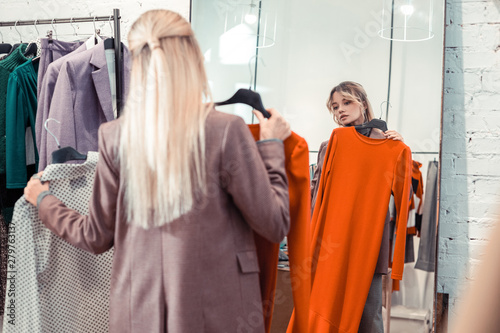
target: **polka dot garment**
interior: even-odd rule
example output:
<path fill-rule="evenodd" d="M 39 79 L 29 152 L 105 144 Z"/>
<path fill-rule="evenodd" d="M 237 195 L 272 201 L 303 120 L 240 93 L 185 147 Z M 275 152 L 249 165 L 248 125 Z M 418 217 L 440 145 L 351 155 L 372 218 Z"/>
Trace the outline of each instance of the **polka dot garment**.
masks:
<path fill-rule="evenodd" d="M 38 217 L 37 209 L 22 197 L 16 203 L 10 232 L 14 234 L 13 241 L 9 248 L 15 250 L 15 261 L 10 261 L 7 284 L 7 295 L 5 304 L 4 333 L 19 332 L 64 332 L 108 332 L 109 296 L 112 259 L 113 254 L 111 250 L 99 255 L 95 255 L 76 248 L 58 237 L 45 227 Z M 89 152 L 85 164 L 51 164 L 45 169 L 42 179 L 50 181 L 50 191 L 69 207 L 83 214 L 87 214 L 98 157 L 98 152 Z"/>

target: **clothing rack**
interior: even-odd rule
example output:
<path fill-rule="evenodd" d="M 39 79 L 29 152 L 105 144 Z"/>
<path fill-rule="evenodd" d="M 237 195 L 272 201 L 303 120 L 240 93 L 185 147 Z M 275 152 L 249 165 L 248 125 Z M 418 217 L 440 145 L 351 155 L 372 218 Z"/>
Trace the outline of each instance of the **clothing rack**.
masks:
<path fill-rule="evenodd" d="M 117 114 L 118 117 L 122 109 L 122 105 L 123 101 L 122 96 L 122 74 L 123 54 L 121 46 L 120 23 L 121 18 L 119 9 L 113 9 L 113 15 L 109 16 L 82 17 L 72 18 L 47 19 L 39 20 L 30 20 L 8 21 L 0 22 L 0 27 L 13 27 L 31 25 L 44 25 L 81 23 L 85 23 L 103 21 L 109 21 L 113 18 L 114 24 L 114 39 L 115 61 L 116 82 Z"/>
<path fill-rule="evenodd" d="M 419 151 L 415 152 L 412 151 L 412 154 L 439 154 L 439 152 L 417 152 Z"/>

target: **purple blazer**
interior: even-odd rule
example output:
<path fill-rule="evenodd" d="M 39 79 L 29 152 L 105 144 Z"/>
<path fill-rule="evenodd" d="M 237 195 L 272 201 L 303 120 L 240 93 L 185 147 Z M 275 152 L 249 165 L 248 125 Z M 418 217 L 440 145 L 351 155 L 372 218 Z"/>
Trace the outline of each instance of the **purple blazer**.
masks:
<path fill-rule="evenodd" d="M 61 147 L 71 146 L 84 155 L 89 151 L 96 151 L 98 147 L 97 133 L 99 127 L 102 123 L 114 120 L 110 83 L 103 42 L 92 48 L 69 57 L 61 67 L 52 98 L 48 117 L 56 119 L 61 123 L 49 122 L 48 127 L 60 142 Z M 47 163 L 39 163 L 39 170 L 43 170 L 50 161 L 52 152 L 58 149 L 56 142 L 51 136 L 47 136 L 43 161 L 40 153 L 40 160 Z M 127 96 L 131 63 L 128 49 L 124 48 L 123 56 L 124 60 L 124 96 Z M 40 147 L 42 152 L 44 148 Z"/>
<path fill-rule="evenodd" d="M 43 170 L 48 164 L 49 160 L 46 153 L 46 146 L 47 134 L 50 140 L 54 140 L 47 132 L 43 126 L 44 122 L 49 116 L 50 107 L 55 87 L 62 65 L 71 57 L 79 53 L 87 50 L 85 43 L 72 52 L 56 60 L 49 64 L 43 78 L 43 80 L 38 82 L 38 95 L 36 121 L 35 126 L 36 142 L 39 155 L 39 171 Z"/>
<path fill-rule="evenodd" d="M 256 144 L 248 128 L 241 118 L 212 110 L 206 121 L 206 155 L 208 186 L 208 194 L 198 201 L 192 211 L 164 226 L 147 230 L 128 224 L 124 212 L 124 179 L 120 174 L 120 163 L 118 157 L 120 119 L 104 124 L 99 131 L 99 157 L 88 215 L 83 216 L 68 208 L 54 196 L 48 194 L 39 204 L 39 215 L 43 223 L 52 231 L 76 247 L 95 253 L 101 253 L 114 246 L 110 299 L 110 333 L 140 332 L 157 333 L 163 332 L 176 333 L 194 332 L 199 333 L 247 332 L 264 333 L 264 324 L 258 273 L 259 268 L 253 231 L 278 244 L 287 233 L 290 227 L 288 185 L 285 169 L 284 144 L 278 141 L 267 141 Z"/>

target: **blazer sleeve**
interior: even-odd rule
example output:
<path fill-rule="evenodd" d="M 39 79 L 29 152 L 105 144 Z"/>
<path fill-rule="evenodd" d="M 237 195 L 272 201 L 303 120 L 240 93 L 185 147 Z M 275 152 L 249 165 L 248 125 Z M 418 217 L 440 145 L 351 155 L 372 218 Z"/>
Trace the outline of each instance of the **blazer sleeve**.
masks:
<path fill-rule="evenodd" d="M 221 171 L 226 185 L 226 189 L 246 222 L 250 225 L 253 230 L 271 242 L 279 243 L 288 233 L 290 225 L 288 182 L 285 169 L 284 144 L 277 140 L 265 141 L 256 144 L 248 128 L 239 116 L 226 125 L 223 141 L 223 147 Z"/>
<path fill-rule="evenodd" d="M 47 228 L 76 247 L 97 254 L 102 253 L 110 249 L 113 245 L 119 185 L 119 175 L 117 171 L 112 152 L 112 147 L 108 147 L 104 136 L 103 125 L 99 130 L 99 151 L 100 155 L 97 165 L 95 177 L 88 215 L 81 215 L 78 212 L 67 207 L 58 199 L 52 195 L 46 196 L 40 203 L 38 208 L 40 218 Z"/>
<path fill-rule="evenodd" d="M 396 235 L 392 272 L 391 277 L 395 280 L 401 280 L 403 275 L 406 239 L 406 231 L 409 211 L 410 197 L 412 193 L 411 185 L 412 169 L 411 152 L 409 147 L 405 147 L 398 158 L 393 177 L 392 191 L 394 195 L 394 201 L 396 206 L 397 216 L 395 227 Z"/>

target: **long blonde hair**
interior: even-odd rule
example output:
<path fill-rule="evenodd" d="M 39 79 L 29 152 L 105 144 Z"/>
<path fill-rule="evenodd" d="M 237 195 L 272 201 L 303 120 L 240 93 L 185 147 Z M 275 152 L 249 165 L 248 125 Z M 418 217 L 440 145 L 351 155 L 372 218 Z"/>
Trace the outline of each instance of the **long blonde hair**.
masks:
<path fill-rule="evenodd" d="M 206 193 L 205 147 L 205 120 L 212 106 L 211 102 L 204 104 L 204 98 L 211 100 L 202 54 L 189 23 L 178 14 L 167 10 L 153 10 L 143 13 L 132 26 L 128 36 L 129 45 L 132 56 L 132 70 L 129 96 L 125 105 L 121 133 L 119 153 L 122 177 L 124 177 L 126 214 L 128 223 L 147 229 L 164 225 L 190 211 L 198 195 Z"/>
<path fill-rule="evenodd" d="M 334 121 L 340 126 L 344 126 L 339 120 L 333 108 L 333 95 L 336 91 L 343 96 L 346 100 L 356 103 L 363 109 L 364 122 L 368 122 L 374 118 L 374 115 L 372 107 L 367 97 L 367 93 L 361 84 L 355 82 L 349 81 L 344 81 L 339 84 L 332 89 L 326 104 L 328 109 L 333 116 Z"/>

